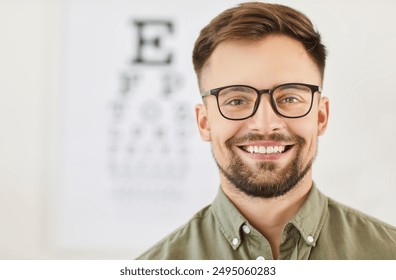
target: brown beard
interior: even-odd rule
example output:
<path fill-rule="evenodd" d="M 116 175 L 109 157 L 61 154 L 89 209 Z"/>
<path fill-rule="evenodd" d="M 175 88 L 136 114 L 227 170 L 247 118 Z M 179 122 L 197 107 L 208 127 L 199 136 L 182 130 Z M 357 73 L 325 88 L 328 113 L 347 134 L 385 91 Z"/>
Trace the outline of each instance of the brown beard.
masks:
<path fill-rule="evenodd" d="M 301 161 L 301 149 L 307 143 L 302 137 L 298 136 L 288 137 L 281 134 L 273 134 L 267 137 L 257 134 L 249 134 L 239 138 L 232 138 L 226 141 L 226 145 L 230 153 L 230 163 L 225 168 L 221 166 L 215 158 L 217 164 L 221 173 L 240 191 L 252 197 L 270 198 L 282 196 L 291 190 L 301 181 L 311 168 L 314 160 L 315 156 L 304 167 Z M 264 180 L 260 179 L 260 174 L 249 169 L 237 155 L 233 153 L 231 148 L 236 146 L 240 143 L 245 143 L 251 141 L 282 141 L 295 143 L 293 149 L 296 149 L 296 157 L 285 167 L 280 170 L 274 162 L 261 162 L 257 163 L 258 170 L 272 174 Z"/>

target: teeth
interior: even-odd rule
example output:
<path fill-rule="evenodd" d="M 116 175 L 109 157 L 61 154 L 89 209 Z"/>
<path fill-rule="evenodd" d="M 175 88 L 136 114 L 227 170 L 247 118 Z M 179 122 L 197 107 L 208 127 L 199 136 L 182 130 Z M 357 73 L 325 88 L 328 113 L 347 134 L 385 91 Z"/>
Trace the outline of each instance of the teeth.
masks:
<path fill-rule="evenodd" d="M 285 146 L 266 146 L 268 147 L 260 146 L 248 146 L 244 148 L 247 152 L 251 153 L 268 154 L 282 153 L 285 149 Z"/>

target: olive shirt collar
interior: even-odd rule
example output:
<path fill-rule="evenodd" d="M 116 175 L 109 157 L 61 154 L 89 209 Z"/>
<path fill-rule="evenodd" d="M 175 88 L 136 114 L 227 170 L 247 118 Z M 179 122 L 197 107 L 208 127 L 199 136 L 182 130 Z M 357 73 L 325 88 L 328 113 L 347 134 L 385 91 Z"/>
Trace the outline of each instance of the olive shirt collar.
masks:
<path fill-rule="evenodd" d="M 295 227 L 298 231 L 300 236 L 300 240 L 304 240 L 306 247 L 314 247 L 324 223 L 328 210 L 328 204 L 327 197 L 322 194 L 313 182 L 313 184 L 306 200 L 296 214 L 285 227 L 281 239 L 281 244 L 287 240 L 289 229 Z M 224 236 L 228 241 L 231 247 L 236 250 L 240 247 L 244 239 L 242 226 L 247 225 L 250 229 L 252 227 L 247 220 L 246 220 L 220 188 L 217 196 L 212 204 L 211 208 L 214 216 Z M 297 248 L 295 250 L 306 251 L 304 259 L 307 259 L 309 254 L 310 248 L 305 248 L 305 250 L 301 248 Z M 294 252 L 293 254 L 296 258 L 298 253 L 301 257 L 300 253 Z"/>

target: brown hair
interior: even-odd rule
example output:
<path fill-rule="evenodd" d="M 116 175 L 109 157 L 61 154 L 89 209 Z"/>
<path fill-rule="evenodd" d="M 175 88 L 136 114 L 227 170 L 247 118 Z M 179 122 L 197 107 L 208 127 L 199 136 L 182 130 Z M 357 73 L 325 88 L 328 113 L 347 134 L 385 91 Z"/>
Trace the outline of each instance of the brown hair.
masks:
<path fill-rule="evenodd" d="M 241 3 L 236 7 L 226 10 L 213 19 L 208 25 L 201 30 L 200 34 L 195 43 L 193 54 L 193 60 L 194 68 L 199 80 L 202 69 L 215 49 L 221 42 L 233 40 L 252 42 L 262 39 L 271 34 L 283 34 L 295 39 L 302 43 L 308 53 L 317 65 L 323 79 L 326 56 L 326 51 L 325 47 L 321 42 L 321 36 L 314 28 L 310 20 L 302 13 L 289 7 L 281 5 L 255 2 Z"/>

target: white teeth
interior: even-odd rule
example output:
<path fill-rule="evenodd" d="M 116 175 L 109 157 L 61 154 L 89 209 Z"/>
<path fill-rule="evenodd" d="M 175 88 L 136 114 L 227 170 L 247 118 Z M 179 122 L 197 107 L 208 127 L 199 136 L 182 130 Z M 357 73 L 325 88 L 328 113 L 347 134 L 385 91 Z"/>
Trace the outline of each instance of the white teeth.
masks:
<path fill-rule="evenodd" d="M 268 147 L 260 146 L 247 146 L 244 148 L 247 152 L 251 153 L 268 154 L 282 153 L 285 149 L 285 146 L 266 146 Z"/>

